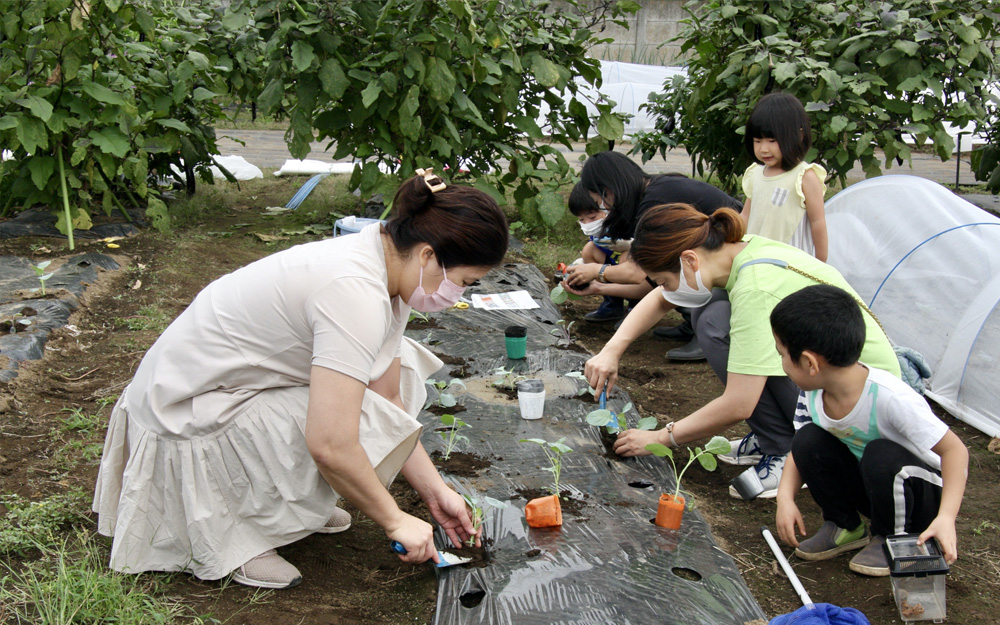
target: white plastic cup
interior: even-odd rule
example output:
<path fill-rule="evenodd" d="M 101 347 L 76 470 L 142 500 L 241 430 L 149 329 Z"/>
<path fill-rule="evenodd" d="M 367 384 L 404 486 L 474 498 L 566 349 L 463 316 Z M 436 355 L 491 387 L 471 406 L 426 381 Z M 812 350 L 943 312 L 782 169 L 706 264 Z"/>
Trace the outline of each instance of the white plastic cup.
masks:
<path fill-rule="evenodd" d="M 543 413 L 544 407 L 545 393 L 544 384 L 541 379 L 530 379 L 517 382 L 518 402 L 522 418 L 526 420 L 536 420 L 541 418 Z"/>

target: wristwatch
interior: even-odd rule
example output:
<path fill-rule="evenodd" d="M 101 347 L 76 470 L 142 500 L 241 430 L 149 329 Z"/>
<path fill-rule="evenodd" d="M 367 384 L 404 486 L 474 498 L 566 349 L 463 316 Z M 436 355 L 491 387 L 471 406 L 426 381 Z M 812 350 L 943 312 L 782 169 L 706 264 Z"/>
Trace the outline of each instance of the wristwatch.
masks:
<path fill-rule="evenodd" d="M 604 263 L 599 271 L 597 277 L 598 281 L 602 283 L 606 283 L 607 281 L 605 277 L 605 272 L 609 265 Z"/>

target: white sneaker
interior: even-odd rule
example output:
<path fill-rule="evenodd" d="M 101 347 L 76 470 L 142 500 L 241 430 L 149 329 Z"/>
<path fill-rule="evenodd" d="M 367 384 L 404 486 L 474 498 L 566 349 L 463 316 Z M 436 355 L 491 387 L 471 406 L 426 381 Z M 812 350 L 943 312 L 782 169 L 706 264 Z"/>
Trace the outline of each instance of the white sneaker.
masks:
<path fill-rule="evenodd" d="M 764 490 L 758 494 L 756 498 L 775 498 L 777 494 L 783 468 L 787 455 L 764 455 L 754 468 Z M 739 499 L 744 499 L 734 486 L 730 485 L 729 492 L 732 497 Z"/>
<path fill-rule="evenodd" d="M 730 440 L 731 448 L 730 452 L 716 456 L 719 461 L 727 464 L 734 465 L 750 466 L 759 463 L 763 456 L 755 433 L 751 432 L 741 439 Z"/>
<path fill-rule="evenodd" d="M 233 573 L 233 581 L 243 585 L 269 589 L 282 589 L 294 587 L 300 583 L 302 579 L 301 575 L 297 568 L 278 555 L 274 549 L 270 549 L 246 562 Z"/>
<path fill-rule="evenodd" d="M 334 511 L 330 518 L 324 526 L 316 531 L 316 533 L 330 534 L 342 532 L 350 528 L 352 521 L 350 513 L 338 507 Z"/>

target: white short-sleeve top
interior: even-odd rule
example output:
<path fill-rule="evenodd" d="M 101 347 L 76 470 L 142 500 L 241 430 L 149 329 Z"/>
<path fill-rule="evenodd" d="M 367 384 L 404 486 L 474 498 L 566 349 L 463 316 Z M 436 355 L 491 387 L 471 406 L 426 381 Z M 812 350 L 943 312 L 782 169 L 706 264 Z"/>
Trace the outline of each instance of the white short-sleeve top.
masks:
<path fill-rule="evenodd" d="M 202 436 L 218 430 L 240 412 L 240 407 L 263 389 L 308 385 L 313 364 L 348 375 L 366 384 L 382 376 L 397 355 L 410 308 L 399 297 L 389 298 L 386 266 L 379 224 L 372 224 L 356 234 L 300 245 L 262 259 L 210 283 L 169 327 L 145 355 L 127 392 L 126 403 L 130 416 L 147 429 L 166 437 L 187 438 Z"/>

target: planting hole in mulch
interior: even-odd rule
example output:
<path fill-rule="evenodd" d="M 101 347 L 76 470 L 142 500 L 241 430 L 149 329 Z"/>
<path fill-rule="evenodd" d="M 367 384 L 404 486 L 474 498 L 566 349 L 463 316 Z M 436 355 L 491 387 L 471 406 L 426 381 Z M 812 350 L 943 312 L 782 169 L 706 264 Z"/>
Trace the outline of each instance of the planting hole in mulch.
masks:
<path fill-rule="evenodd" d="M 670 570 L 673 574 L 683 579 L 696 582 L 701 580 L 702 576 L 697 572 L 691 569 L 682 567 L 675 567 Z"/>
<path fill-rule="evenodd" d="M 453 451 L 446 461 L 443 457 L 443 453 L 439 450 L 432 451 L 430 456 L 436 467 L 445 472 L 458 477 L 478 477 L 481 471 L 492 466 L 492 461 L 477 455 L 470 453 Z"/>

